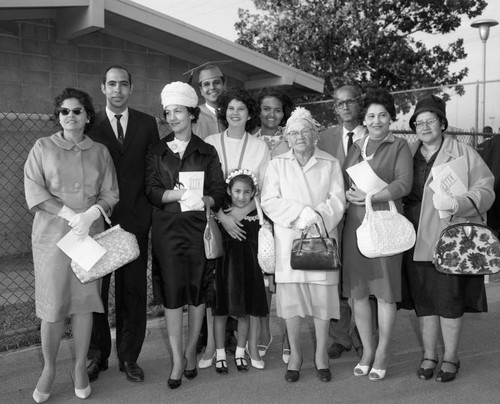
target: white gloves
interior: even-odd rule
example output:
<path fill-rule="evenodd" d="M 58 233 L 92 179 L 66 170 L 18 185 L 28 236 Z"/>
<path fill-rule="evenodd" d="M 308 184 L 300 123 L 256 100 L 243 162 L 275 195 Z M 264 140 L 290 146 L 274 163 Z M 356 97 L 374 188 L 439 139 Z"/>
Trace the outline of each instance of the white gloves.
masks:
<path fill-rule="evenodd" d="M 448 195 L 443 195 L 435 193 L 433 196 L 433 202 L 434 206 L 437 210 L 444 211 L 449 211 L 450 213 L 454 213 L 456 212 L 458 208 L 458 204 L 457 200 L 453 197 Z"/>
<path fill-rule="evenodd" d="M 91 226 L 93 222 L 99 218 L 101 214 L 100 210 L 94 205 L 88 209 L 84 212 L 77 214 L 69 221 L 69 225 L 72 227 L 74 232 L 78 235 L 87 235 Z"/>
<path fill-rule="evenodd" d="M 65 205 L 64 205 L 62 209 L 59 211 L 58 216 L 68 221 L 69 222 L 76 214 L 73 210 Z"/>
<path fill-rule="evenodd" d="M 306 206 L 301 212 L 298 218 L 295 223 L 295 227 L 298 229 L 304 229 L 308 227 L 317 222 L 319 218 L 317 212 L 315 212 L 311 207 L 307 206 Z"/>
<path fill-rule="evenodd" d="M 182 210 L 184 211 L 193 210 L 203 210 L 205 205 L 203 200 L 201 196 L 198 194 L 188 189 L 183 194 L 180 201 L 179 202 L 183 208 Z"/>

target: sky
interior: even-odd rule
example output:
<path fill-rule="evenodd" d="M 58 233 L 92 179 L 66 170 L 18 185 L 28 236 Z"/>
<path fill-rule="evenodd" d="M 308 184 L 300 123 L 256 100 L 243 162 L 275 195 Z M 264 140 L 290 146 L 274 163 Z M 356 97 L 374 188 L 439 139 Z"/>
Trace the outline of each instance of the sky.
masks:
<path fill-rule="evenodd" d="M 171 0 L 132 0 L 143 5 L 234 42 L 237 37 L 234 24 L 238 19 L 238 8 L 248 9 L 255 12 L 254 4 L 252 0 L 190 0 L 175 1 Z M 484 18 L 494 19 L 500 23 L 500 0 L 489 0 L 483 15 L 472 20 L 463 19 L 462 26 L 451 34 L 443 35 L 419 35 L 417 39 L 422 39 L 428 47 L 439 45 L 445 45 L 459 38 L 463 38 L 467 58 L 453 65 L 453 72 L 467 66 L 470 72 L 463 82 L 469 83 L 483 80 L 483 44 L 479 36 L 479 30 L 470 26 L 471 22 L 477 19 Z M 486 50 L 486 80 L 499 80 L 495 83 L 488 83 L 486 91 L 486 110 L 485 117 L 486 125 L 492 126 L 495 132 L 500 130 L 500 25 L 491 28 Z M 450 101 L 447 108 L 450 125 L 468 130 L 475 124 L 475 117 L 476 85 L 465 86 L 466 92 L 465 96 Z M 479 126 L 482 127 L 482 86 L 479 86 Z M 405 117 L 401 123 L 407 122 Z"/>

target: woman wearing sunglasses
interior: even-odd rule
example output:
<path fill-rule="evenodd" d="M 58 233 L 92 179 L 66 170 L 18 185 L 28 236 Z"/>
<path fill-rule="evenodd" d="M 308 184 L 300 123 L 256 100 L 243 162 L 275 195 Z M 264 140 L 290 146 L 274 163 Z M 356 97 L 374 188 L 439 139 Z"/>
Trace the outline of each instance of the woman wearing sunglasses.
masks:
<path fill-rule="evenodd" d="M 64 321 L 67 316 L 71 318 L 75 349 L 75 364 L 72 373 L 75 396 L 85 400 L 91 392 L 86 367 L 86 356 L 89 346 L 92 327 L 93 312 L 104 313 L 100 292 L 100 281 L 82 284 L 73 273 L 70 266 L 71 260 L 55 244 L 70 231 L 82 236 L 95 234 L 104 231 L 104 223 L 97 204 L 109 214 L 118 201 L 118 186 L 112 159 L 106 147 L 93 141 L 85 135 L 94 121 L 95 113 L 90 96 L 81 90 L 66 88 L 55 100 L 55 118 L 62 130 L 49 137 L 39 138 L 30 152 L 25 165 L 24 174 L 25 191 L 28 208 L 35 214 L 32 232 L 32 245 L 35 274 L 35 292 L 36 314 L 41 320 L 41 340 L 44 363 L 43 369 L 33 394 L 34 402 L 41 403 L 49 399 L 52 385 L 55 377 L 57 353 L 64 330 Z"/>

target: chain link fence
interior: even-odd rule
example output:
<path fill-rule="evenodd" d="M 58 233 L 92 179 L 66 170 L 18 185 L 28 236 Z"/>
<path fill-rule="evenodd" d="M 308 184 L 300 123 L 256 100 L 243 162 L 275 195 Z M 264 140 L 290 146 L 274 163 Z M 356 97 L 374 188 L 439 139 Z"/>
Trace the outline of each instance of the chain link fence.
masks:
<path fill-rule="evenodd" d="M 30 150 L 37 139 L 50 135 L 60 129 L 48 114 L 0 113 L 0 351 L 36 344 L 40 339 L 39 333 L 40 321 L 35 317 L 33 261 L 31 247 L 31 230 L 33 215 L 28 211 L 24 195 L 23 172 L 24 164 Z M 163 314 L 162 307 L 154 306 L 150 272 L 152 260 L 148 260 L 148 317 L 154 317 Z M 110 291 L 110 304 L 109 308 L 110 322 L 114 324 L 114 287 L 113 276 Z M 157 120 L 161 136 L 165 136 L 170 128 L 162 118 Z M 66 336 L 71 336 L 69 321 L 66 330 Z"/>
<path fill-rule="evenodd" d="M 30 236 L 33 216 L 28 212 L 25 202 L 23 180 L 23 167 L 29 151 L 38 138 L 50 135 L 59 129 L 48 114 L 8 113 L 0 113 L 0 351 L 31 345 L 39 343 L 39 321 L 35 315 L 34 292 L 34 275 Z M 483 94 L 482 83 L 471 83 L 445 87 L 437 87 L 393 93 L 399 111 L 398 118 L 391 128 L 396 135 L 404 137 L 410 142 L 417 140 L 417 136 L 409 130 L 408 122 L 417 99 L 425 94 L 435 94 L 447 99 L 447 116 L 449 123 L 447 133 L 455 136 L 460 141 L 475 146 L 494 133 L 500 133 L 500 80 L 486 83 L 485 120 L 481 119 L 482 105 L 479 100 Z M 337 124 L 333 100 L 304 104 L 324 128 Z M 151 276 L 148 276 L 148 316 L 153 317 L 163 314 L 162 307 L 154 306 L 151 282 Z M 157 118 L 161 137 L 165 136 L 170 129 L 163 118 Z M 114 322 L 114 297 L 111 291 L 110 300 L 110 322 Z M 72 336 L 69 323 L 65 335 Z M 485 126 L 489 126 L 491 130 L 482 131 Z M 151 270 L 150 260 L 147 269 Z M 114 290 L 113 284 L 110 290 Z"/>

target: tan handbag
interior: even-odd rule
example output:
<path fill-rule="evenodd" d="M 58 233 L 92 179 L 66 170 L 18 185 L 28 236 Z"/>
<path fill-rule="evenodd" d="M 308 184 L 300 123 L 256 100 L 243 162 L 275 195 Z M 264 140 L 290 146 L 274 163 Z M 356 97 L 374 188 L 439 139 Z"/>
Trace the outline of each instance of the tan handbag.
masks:
<path fill-rule="evenodd" d="M 205 203 L 206 225 L 203 236 L 205 255 L 207 259 L 215 259 L 221 257 L 223 254 L 222 238 L 220 230 L 214 218 L 214 214 L 210 209 L 209 203 Z"/>
<path fill-rule="evenodd" d="M 411 222 L 398 212 L 393 201 L 388 201 L 391 210 L 382 210 L 374 211 L 372 207 L 371 200 L 372 194 L 366 194 L 365 203 L 366 212 L 362 223 L 356 231 L 358 248 L 362 255 L 371 258 L 382 257 L 396 255 L 412 248 L 416 240 L 416 235 L 415 230 Z"/>
<path fill-rule="evenodd" d="M 258 234 L 258 248 L 257 259 L 262 271 L 268 274 L 275 274 L 276 259 L 275 248 L 275 243 L 272 228 L 272 224 L 265 220 L 258 198 L 254 197 L 259 219 L 260 228 Z"/>
<path fill-rule="evenodd" d="M 88 271 L 84 270 L 80 265 L 73 261 L 71 263 L 72 270 L 83 285 L 84 284 L 97 280 L 131 262 L 138 258 L 140 254 L 139 246 L 135 235 L 122 229 L 120 225 L 115 225 L 107 230 L 92 237 L 107 250 L 106 254 Z M 111 221 L 103 209 L 100 205 L 95 205 L 98 207 L 107 223 L 111 226 Z"/>

